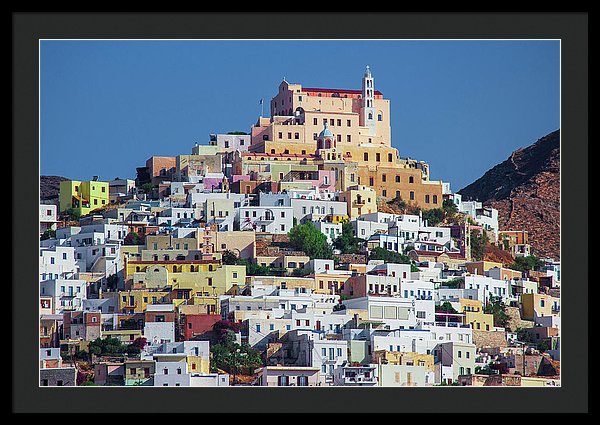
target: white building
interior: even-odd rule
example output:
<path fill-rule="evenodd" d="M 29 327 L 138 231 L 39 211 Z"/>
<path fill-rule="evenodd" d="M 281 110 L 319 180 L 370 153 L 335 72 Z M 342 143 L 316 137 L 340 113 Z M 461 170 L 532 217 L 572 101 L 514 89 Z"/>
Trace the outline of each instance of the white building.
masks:
<path fill-rule="evenodd" d="M 154 380 L 154 386 L 163 387 L 167 386 L 176 387 L 180 386 L 185 387 L 190 387 L 190 376 L 188 372 L 186 361 L 156 361 Z"/>
<path fill-rule="evenodd" d="M 52 204 L 39 204 L 39 232 L 41 236 L 46 230 L 56 230 L 58 219 L 57 210 L 57 206 Z"/>
<path fill-rule="evenodd" d="M 83 302 L 87 297 L 86 291 L 87 283 L 85 280 L 73 279 L 53 279 L 40 282 L 40 295 L 45 296 L 50 296 L 54 298 L 53 302 L 56 314 L 61 314 L 66 311 L 81 311 L 83 308 Z"/>
<path fill-rule="evenodd" d="M 41 247 L 40 249 L 39 266 L 39 280 L 40 282 L 51 279 L 68 279 L 72 278 L 80 271 L 75 258 L 75 250 L 73 247 L 63 246 L 55 246 L 51 248 Z"/>
<path fill-rule="evenodd" d="M 291 205 L 293 208 L 293 215 L 296 219 L 298 223 L 302 223 L 307 220 L 314 221 L 322 221 L 326 216 L 335 215 L 342 216 L 347 214 L 347 202 L 334 201 L 325 199 L 311 199 L 291 198 Z"/>
<path fill-rule="evenodd" d="M 314 223 L 315 227 L 325 235 L 326 235 L 328 244 L 332 244 L 335 239 L 339 237 L 342 233 L 342 223 L 332 223 L 325 221 L 316 221 Z"/>
<path fill-rule="evenodd" d="M 209 146 L 217 146 L 221 152 L 231 152 L 236 151 L 243 152 L 247 152 L 249 147 L 251 143 L 251 135 L 247 134 L 240 135 L 234 134 L 209 134 Z M 193 148 L 192 153 L 196 155 Z"/>
<path fill-rule="evenodd" d="M 467 343 L 446 342 L 437 345 L 434 351 L 435 363 L 435 375 L 436 383 L 451 383 L 457 381 L 459 376 L 475 374 L 475 345 Z"/>
<path fill-rule="evenodd" d="M 154 321 L 152 322 L 145 320 L 143 334 L 147 341 L 147 352 L 153 352 L 156 345 L 172 342 L 175 342 L 175 323 L 171 321 Z M 153 305 L 147 305 L 146 312 L 173 312 L 174 308 L 173 304 L 157 304 Z"/>
<path fill-rule="evenodd" d="M 259 232 L 264 232 L 276 234 L 287 234 L 293 226 L 293 211 L 292 207 L 278 206 L 247 206 L 239 208 L 239 229 L 243 231 L 251 230 Z"/>
<path fill-rule="evenodd" d="M 483 206 L 481 202 L 475 201 L 463 201 L 458 205 L 459 211 L 467 214 L 475 220 L 475 222 L 482 226 L 486 231 L 491 232 L 494 241 L 498 240 L 499 225 L 498 222 L 498 210 L 488 207 Z"/>

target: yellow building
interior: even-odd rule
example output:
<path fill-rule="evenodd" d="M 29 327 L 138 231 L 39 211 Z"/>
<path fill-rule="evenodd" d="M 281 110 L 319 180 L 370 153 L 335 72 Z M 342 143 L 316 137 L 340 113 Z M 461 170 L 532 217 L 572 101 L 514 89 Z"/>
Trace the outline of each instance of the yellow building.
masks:
<path fill-rule="evenodd" d="M 340 292 L 347 280 L 352 277 L 352 272 L 349 270 L 347 274 L 343 273 L 319 273 L 314 275 L 315 285 L 316 286 L 315 293 L 330 294 L 334 295 L 336 294 L 340 294 Z"/>
<path fill-rule="evenodd" d="M 430 371 L 434 372 L 434 356 L 431 354 L 421 354 L 414 352 L 397 352 L 385 350 L 377 350 L 373 352 L 373 363 L 378 363 L 394 365 L 421 366 L 425 367 Z"/>
<path fill-rule="evenodd" d="M 264 173 L 269 173 L 269 164 L 297 164 L 306 166 L 317 165 L 323 170 L 335 170 L 336 190 L 346 190 L 348 186 L 359 184 L 372 187 L 378 196 L 388 199 L 399 197 L 409 203 L 425 209 L 442 207 L 442 181 L 429 181 L 429 166 L 422 161 L 400 158 L 397 150 L 391 146 L 390 101 L 374 88 L 374 79 L 368 66 L 362 78 L 362 90 L 350 90 L 315 88 L 307 88 L 283 80 L 271 102 L 271 118 L 260 118 L 252 128 L 251 145 L 248 153 L 241 156 L 242 163 L 262 166 Z M 236 174 L 251 175 L 247 170 L 236 169 Z M 272 174 L 269 181 L 282 181 L 281 177 Z M 268 179 L 259 172 L 255 176 L 255 180 Z"/>
<path fill-rule="evenodd" d="M 372 188 L 361 185 L 357 185 L 352 187 L 351 187 L 346 191 L 340 193 L 340 201 L 347 203 L 347 209 L 350 219 L 356 218 L 363 214 L 367 214 L 377 212 L 377 194 Z"/>
<path fill-rule="evenodd" d="M 484 313 L 483 310 L 482 301 L 478 300 L 459 298 L 459 306 L 460 312 L 464 314 L 463 319 L 463 324 L 470 324 L 472 329 L 487 331 L 494 331 L 494 321 L 493 314 Z"/>
<path fill-rule="evenodd" d="M 167 249 L 188 250 L 197 250 L 200 248 L 202 235 L 200 231 L 195 231 L 195 237 L 183 238 L 176 238 L 171 235 L 150 235 L 146 236 L 145 245 L 145 249 L 150 250 L 163 250 Z"/>
<path fill-rule="evenodd" d="M 96 209 L 100 208 L 109 204 L 109 182 L 91 181 L 84 182 L 72 180 L 61 181 L 59 189 L 60 190 L 59 199 L 60 205 L 59 207 L 61 212 L 69 209 L 73 209 L 79 212 L 82 216 L 87 214 Z"/>
<path fill-rule="evenodd" d="M 218 297 L 222 295 L 238 293 L 239 289 L 245 286 L 246 274 L 246 267 L 242 265 L 221 265 L 219 260 L 186 260 L 182 261 L 132 261 L 126 263 L 126 284 L 134 288 L 138 287 L 147 290 L 167 290 L 181 292 L 186 294 L 188 304 L 205 304 L 211 313 L 218 313 L 220 309 Z M 176 306 L 184 302 L 182 296 L 177 296 L 178 300 L 172 300 Z"/>
<path fill-rule="evenodd" d="M 489 261 L 475 261 L 473 262 L 466 262 L 465 265 L 467 272 L 475 275 L 479 275 L 484 276 L 486 271 L 492 268 L 502 268 L 502 263 L 495 262 Z"/>
<path fill-rule="evenodd" d="M 144 289 L 134 289 L 136 290 L 123 291 L 119 291 L 118 304 L 118 312 L 133 314 L 136 313 L 144 313 L 148 305 L 153 304 L 170 304 L 169 293 L 168 291 L 152 291 Z"/>
<path fill-rule="evenodd" d="M 521 294 L 522 316 L 523 320 L 533 320 L 538 317 L 556 316 L 560 316 L 560 298 L 553 297 L 545 294 L 531 293 Z"/>
<path fill-rule="evenodd" d="M 109 337 L 118 339 L 121 343 L 126 344 L 130 344 L 138 338 L 142 337 L 142 330 L 138 330 L 118 329 L 120 330 L 102 331 L 100 336 L 103 338 Z"/>
<path fill-rule="evenodd" d="M 313 276 L 301 277 L 293 277 L 271 276 L 250 276 L 249 283 L 252 286 L 258 284 L 277 287 L 281 289 L 293 289 L 306 290 L 307 294 L 311 290 L 318 292 L 315 284 L 315 280 Z"/>
<path fill-rule="evenodd" d="M 183 362 L 187 363 L 188 373 L 199 373 L 206 374 L 210 373 L 210 357 L 187 355 L 183 353 L 175 353 L 163 354 L 157 353 L 153 355 L 154 361 L 161 362 Z"/>

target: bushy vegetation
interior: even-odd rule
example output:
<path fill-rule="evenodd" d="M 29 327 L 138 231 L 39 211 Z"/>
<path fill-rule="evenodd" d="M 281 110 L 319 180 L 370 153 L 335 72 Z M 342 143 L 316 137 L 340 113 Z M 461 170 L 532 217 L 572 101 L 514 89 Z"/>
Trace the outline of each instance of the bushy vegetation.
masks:
<path fill-rule="evenodd" d="M 48 229 L 41 235 L 40 240 L 45 240 L 53 238 L 55 238 L 56 234 L 56 231 L 51 229 Z"/>
<path fill-rule="evenodd" d="M 340 250 L 341 254 L 359 254 L 364 243 L 364 240 L 355 236 L 352 224 L 349 222 L 344 222 L 342 225 L 342 231 L 340 235 L 333 241 L 333 247 Z"/>
<path fill-rule="evenodd" d="M 506 312 L 506 307 L 500 296 L 495 296 L 491 295 L 488 302 L 484 308 L 484 313 L 493 314 L 494 320 L 494 326 L 499 327 L 506 327 L 508 322 L 510 318 Z"/>
<path fill-rule="evenodd" d="M 307 223 L 297 225 L 292 228 L 289 233 L 290 245 L 295 249 L 302 251 L 312 259 L 333 259 L 333 250 L 327 241 L 327 237 L 311 222 L 305 222 Z"/>
<path fill-rule="evenodd" d="M 419 269 L 410 258 L 409 256 L 393 251 L 391 251 L 381 247 L 376 247 L 372 249 L 369 255 L 369 260 L 382 260 L 386 263 L 405 264 L 411 264 L 411 272 L 416 272 L 420 271 Z"/>
<path fill-rule="evenodd" d="M 242 265 L 246 267 L 246 276 L 283 276 L 287 273 L 287 269 L 283 268 L 278 268 L 270 266 L 264 266 L 253 262 L 247 259 L 242 259 L 237 256 L 234 252 L 228 250 L 222 254 L 222 258 L 223 264 L 228 265 Z"/>
<path fill-rule="evenodd" d="M 81 215 L 80 211 L 73 208 L 67 208 L 67 209 L 63 211 L 60 215 L 61 219 L 68 221 L 79 221 Z"/>
<path fill-rule="evenodd" d="M 103 339 L 99 338 L 90 342 L 88 349 L 89 353 L 99 356 L 120 356 L 126 354 L 132 356 L 139 355 L 141 351 L 146 345 L 146 338 L 141 337 L 136 339 L 129 345 L 123 344 L 119 339 L 110 336 Z"/>
<path fill-rule="evenodd" d="M 246 370 L 262 366 L 262 360 L 259 352 L 253 349 L 247 344 L 237 344 L 235 334 L 241 331 L 241 325 L 237 323 L 226 320 L 222 320 L 213 325 L 213 330 L 215 337 L 210 347 L 211 355 L 211 372 L 215 373 L 221 370 L 231 373 L 238 373 L 242 370 Z"/>
<path fill-rule="evenodd" d="M 462 277 L 458 277 L 460 278 L 455 278 L 443 283 L 444 288 L 445 287 L 454 289 L 463 287 L 464 282 L 464 278 Z"/>
<path fill-rule="evenodd" d="M 532 255 L 524 257 L 519 257 L 515 258 L 515 262 L 508 267 L 514 270 L 523 272 L 524 271 L 528 271 L 537 269 L 545 264 L 542 260 Z"/>
<path fill-rule="evenodd" d="M 124 239 L 123 244 L 126 245 L 142 245 L 145 243 L 144 238 L 137 233 L 135 232 L 129 232 Z"/>
<path fill-rule="evenodd" d="M 471 248 L 471 257 L 476 261 L 480 261 L 484 259 L 486 248 L 489 243 L 489 238 L 485 231 L 480 232 L 476 230 L 471 230 L 470 236 Z"/>

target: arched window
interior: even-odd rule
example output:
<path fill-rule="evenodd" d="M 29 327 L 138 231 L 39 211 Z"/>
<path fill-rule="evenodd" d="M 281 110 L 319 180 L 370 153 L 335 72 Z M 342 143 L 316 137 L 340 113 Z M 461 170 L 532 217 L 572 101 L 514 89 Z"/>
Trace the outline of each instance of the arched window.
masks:
<path fill-rule="evenodd" d="M 373 114 L 371 113 L 368 114 L 368 119 L 371 120 L 373 119 Z"/>

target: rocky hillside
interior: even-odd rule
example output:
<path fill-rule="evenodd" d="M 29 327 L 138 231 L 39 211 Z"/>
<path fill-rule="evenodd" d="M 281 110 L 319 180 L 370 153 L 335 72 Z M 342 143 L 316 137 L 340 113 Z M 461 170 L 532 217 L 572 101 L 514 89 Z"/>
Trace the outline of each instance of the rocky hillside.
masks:
<path fill-rule="evenodd" d="M 43 201 L 58 202 L 59 196 L 59 190 L 60 182 L 68 179 L 64 177 L 60 176 L 40 176 L 40 200 Z"/>
<path fill-rule="evenodd" d="M 560 259 L 560 129 L 540 139 L 528 147 L 514 151 L 508 159 L 492 168 L 476 181 L 459 191 L 464 200 L 478 200 L 489 206 L 498 209 L 500 230 L 528 230 L 533 255 Z"/>

